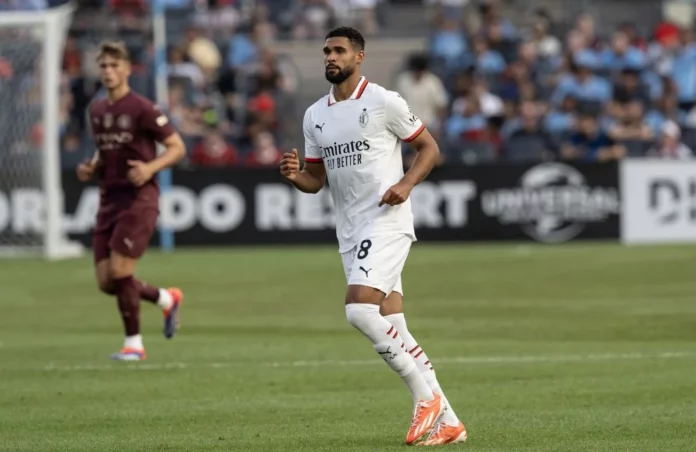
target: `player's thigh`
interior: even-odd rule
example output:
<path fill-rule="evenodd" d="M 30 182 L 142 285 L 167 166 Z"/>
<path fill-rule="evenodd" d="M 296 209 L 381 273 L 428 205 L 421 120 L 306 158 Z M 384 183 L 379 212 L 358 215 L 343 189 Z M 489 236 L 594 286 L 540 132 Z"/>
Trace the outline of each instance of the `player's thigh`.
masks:
<path fill-rule="evenodd" d="M 114 228 L 109 244 L 111 250 L 110 263 L 111 276 L 117 278 L 131 275 L 134 269 L 136 261 L 145 253 L 156 228 L 158 213 L 156 209 L 145 209 L 147 210 L 127 211 L 122 213 L 119 217 Z"/>
<path fill-rule="evenodd" d="M 350 275 L 352 271 L 353 265 L 355 258 L 357 247 L 349 251 L 342 253 L 341 254 L 342 263 L 346 280 L 347 283 L 350 279 Z"/>
<path fill-rule="evenodd" d="M 116 220 L 115 216 L 107 212 L 108 213 L 99 213 L 96 218 L 96 222 L 94 230 L 92 234 L 92 248 L 93 258 L 95 266 L 104 261 L 109 259 L 111 250 L 109 244 L 113 232 L 114 224 Z"/>
<path fill-rule="evenodd" d="M 359 243 L 348 281 L 348 285 L 356 285 L 370 287 L 383 293 L 383 298 L 392 292 L 400 280 L 400 276 L 408 256 L 412 242 L 410 238 L 405 235 L 396 235 L 375 237 L 363 240 Z"/>

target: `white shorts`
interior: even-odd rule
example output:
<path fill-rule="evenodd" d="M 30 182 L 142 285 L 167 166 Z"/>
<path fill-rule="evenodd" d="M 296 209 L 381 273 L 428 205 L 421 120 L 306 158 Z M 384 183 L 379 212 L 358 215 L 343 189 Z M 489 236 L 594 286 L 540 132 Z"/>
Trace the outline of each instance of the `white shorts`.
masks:
<path fill-rule="evenodd" d="M 341 254 L 344 270 L 348 285 L 361 285 L 375 288 L 388 295 L 393 291 L 403 294 L 401 274 L 408 256 L 412 242 L 411 238 L 403 234 L 396 234 L 365 239 L 349 251 Z"/>

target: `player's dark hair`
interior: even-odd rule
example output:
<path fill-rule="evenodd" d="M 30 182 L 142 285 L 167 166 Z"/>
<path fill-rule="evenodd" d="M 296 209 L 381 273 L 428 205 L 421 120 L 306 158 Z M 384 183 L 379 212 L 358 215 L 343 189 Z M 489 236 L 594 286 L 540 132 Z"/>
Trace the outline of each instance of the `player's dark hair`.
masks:
<path fill-rule="evenodd" d="M 348 39 L 353 47 L 358 50 L 365 50 L 365 40 L 361 33 L 357 29 L 350 27 L 345 26 L 341 26 L 333 29 L 329 31 L 325 38 L 326 39 L 340 37 L 344 37 Z"/>
<path fill-rule="evenodd" d="M 102 43 L 99 48 L 99 51 L 97 55 L 97 61 L 106 56 L 108 56 L 118 60 L 123 60 L 129 62 L 131 61 L 130 54 L 126 45 L 123 41 L 108 41 Z"/>

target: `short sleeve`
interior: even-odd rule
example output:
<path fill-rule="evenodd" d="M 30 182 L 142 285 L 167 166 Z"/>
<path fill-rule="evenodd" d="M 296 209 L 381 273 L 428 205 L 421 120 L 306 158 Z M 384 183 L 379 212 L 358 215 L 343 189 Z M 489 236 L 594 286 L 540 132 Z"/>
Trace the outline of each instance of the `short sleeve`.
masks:
<path fill-rule="evenodd" d="M 321 147 L 317 143 L 314 134 L 314 126 L 309 108 L 305 113 L 303 123 L 303 130 L 305 142 L 305 161 L 311 163 L 319 163 L 323 162 L 321 151 Z"/>
<path fill-rule="evenodd" d="M 143 104 L 143 112 L 141 116 L 140 126 L 150 134 L 156 142 L 162 142 L 167 138 L 172 135 L 175 131 L 168 118 L 160 109 L 157 105 L 149 103 Z"/>
<path fill-rule="evenodd" d="M 419 118 L 412 113 L 407 103 L 398 93 L 391 91 L 387 91 L 385 104 L 387 128 L 391 132 L 404 142 L 409 142 L 416 138 L 426 127 Z"/>

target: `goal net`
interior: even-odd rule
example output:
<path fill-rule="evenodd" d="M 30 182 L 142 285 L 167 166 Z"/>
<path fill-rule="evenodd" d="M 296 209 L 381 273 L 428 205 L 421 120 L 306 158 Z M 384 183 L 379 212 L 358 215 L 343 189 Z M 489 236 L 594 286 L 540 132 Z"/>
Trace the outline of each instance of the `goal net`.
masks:
<path fill-rule="evenodd" d="M 59 91 L 63 48 L 74 7 L 70 4 L 42 11 L 0 13 L 0 256 L 38 255 L 51 259 L 74 257 L 82 253 L 82 247 L 67 240 L 62 228 L 63 208 L 63 194 L 61 182 L 59 114 Z"/>

